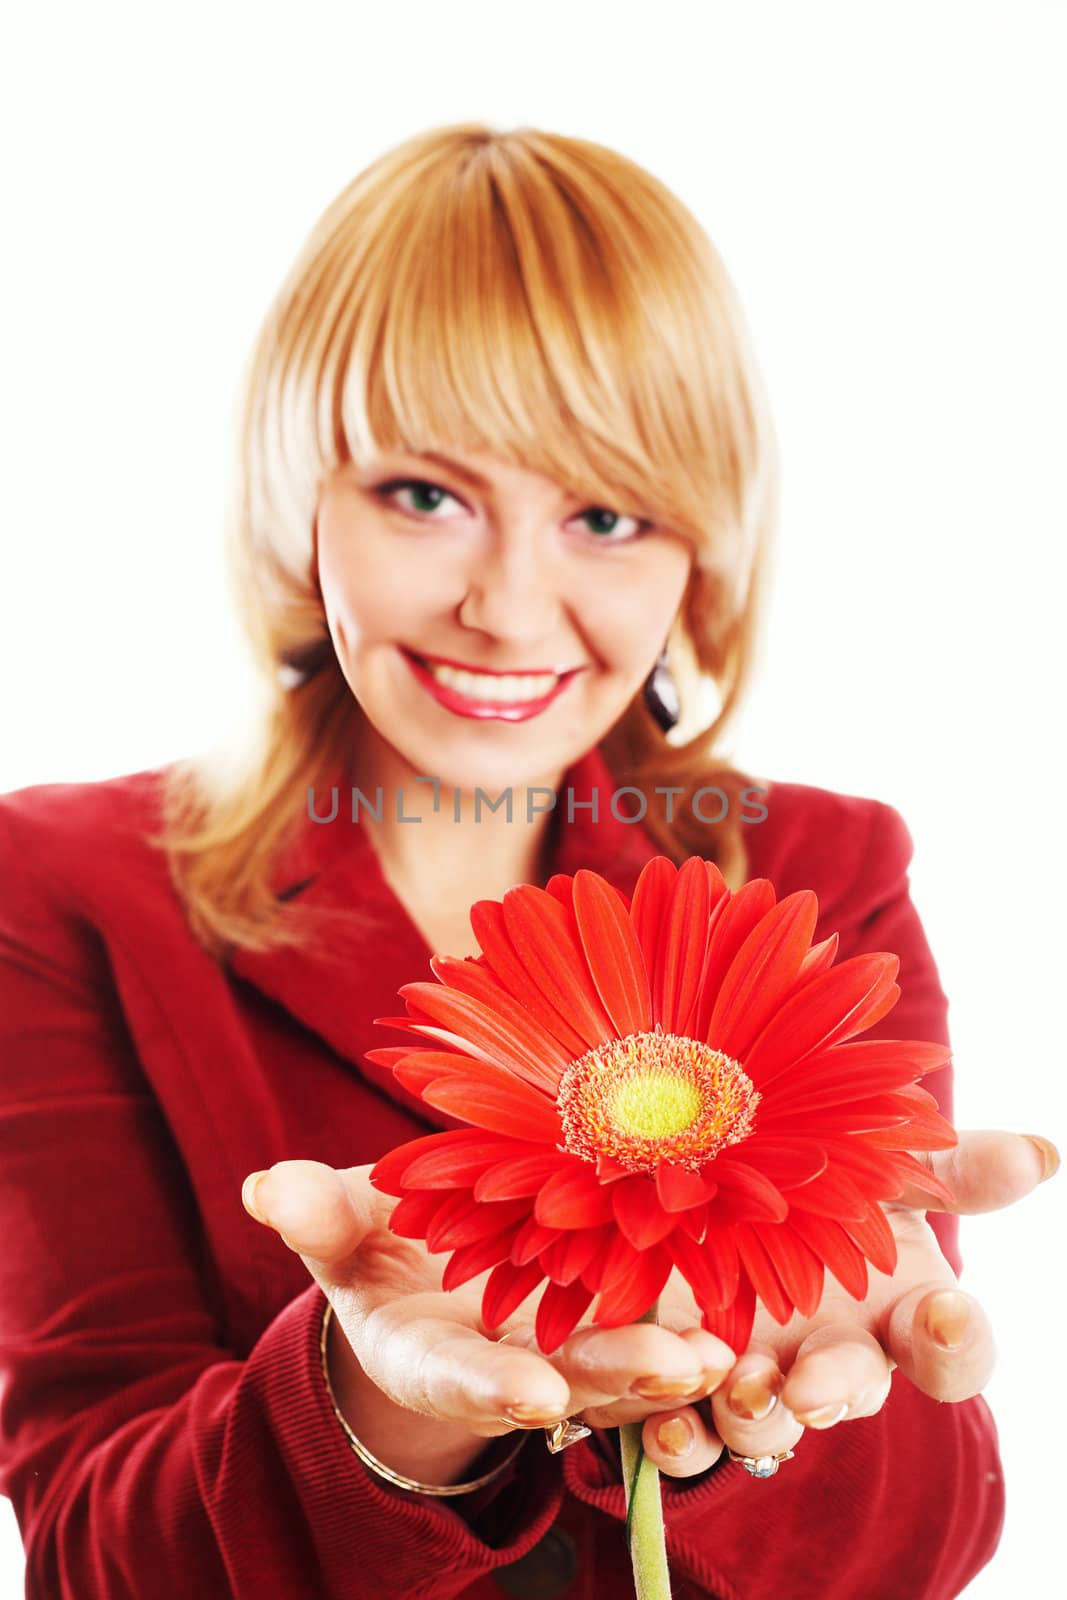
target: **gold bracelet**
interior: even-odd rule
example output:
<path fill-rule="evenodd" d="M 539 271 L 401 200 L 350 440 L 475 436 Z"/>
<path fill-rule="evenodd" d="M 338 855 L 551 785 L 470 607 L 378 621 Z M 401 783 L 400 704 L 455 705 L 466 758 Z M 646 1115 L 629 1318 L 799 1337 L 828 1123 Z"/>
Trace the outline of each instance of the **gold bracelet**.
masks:
<path fill-rule="evenodd" d="M 322 1371 L 327 1393 L 333 1409 L 353 1451 L 367 1467 L 384 1480 L 404 1489 L 437 1496 L 454 1496 L 471 1492 L 480 1488 L 492 1481 L 512 1463 L 519 1453 L 525 1440 L 525 1433 L 518 1441 L 514 1450 L 499 1464 L 477 1479 L 459 1484 L 433 1485 L 424 1484 L 394 1471 L 376 1458 L 356 1436 L 337 1404 L 330 1378 L 327 1355 L 328 1327 L 333 1312 L 332 1303 L 327 1300 L 322 1318 L 320 1338 L 320 1355 Z"/>

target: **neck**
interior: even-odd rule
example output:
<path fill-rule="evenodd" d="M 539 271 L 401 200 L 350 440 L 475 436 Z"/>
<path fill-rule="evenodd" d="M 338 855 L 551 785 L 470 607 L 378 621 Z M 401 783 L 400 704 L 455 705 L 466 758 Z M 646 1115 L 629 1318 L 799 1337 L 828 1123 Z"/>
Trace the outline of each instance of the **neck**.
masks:
<path fill-rule="evenodd" d="M 548 774 L 536 784 L 509 786 L 510 808 L 506 801 L 493 811 L 487 802 L 486 791 L 418 778 L 418 773 L 368 725 L 354 764 L 355 782 L 366 800 L 363 818 L 386 876 L 395 885 L 415 885 L 421 899 L 468 903 L 477 898 L 498 898 L 515 883 L 545 884 L 553 813 L 546 808 L 546 791 L 557 792 L 564 774 Z M 377 790 L 381 790 L 380 821 L 367 808 L 379 809 Z"/>

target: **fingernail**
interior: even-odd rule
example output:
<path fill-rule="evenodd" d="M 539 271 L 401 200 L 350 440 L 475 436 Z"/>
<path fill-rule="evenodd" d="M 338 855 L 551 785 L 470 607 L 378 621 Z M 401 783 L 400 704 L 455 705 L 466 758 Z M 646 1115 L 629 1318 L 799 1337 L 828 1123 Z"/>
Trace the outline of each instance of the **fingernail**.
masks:
<path fill-rule="evenodd" d="M 558 1412 L 539 1406 L 520 1402 L 503 1407 L 503 1414 L 511 1420 L 524 1426 L 548 1426 L 560 1420 Z"/>
<path fill-rule="evenodd" d="M 727 1403 L 731 1411 L 742 1420 L 760 1421 L 770 1414 L 777 1402 L 778 1391 L 781 1387 L 781 1379 L 777 1374 L 772 1378 L 759 1374 L 752 1374 L 736 1381 L 727 1395 Z"/>
<path fill-rule="evenodd" d="M 842 1420 L 849 1410 L 848 1401 L 840 1404 L 830 1404 L 807 1412 L 793 1411 L 794 1419 L 805 1427 L 819 1429 L 830 1427 Z"/>
<path fill-rule="evenodd" d="M 944 1350 L 954 1350 L 960 1347 L 966 1334 L 969 1318 L 969 1304 L 963 1296 L 953 1291 L 941 1291 L 934 1295 L 928 1303 L 925 1312 L 925 1326 L 932 1339 Z"/>
<path fill-rule="evenodd" d="M 251 1214 L 255 1220 L 267 1224 L 267 1219 L 255 1204 L 255 1194 L 260 1182 L 267 1174 L 267 1168 L 248 1175 L 243 1183 L 241 1196 L 244 1207 Z"/>
<path fill-rule="evenodd" d="M 1050 1141 L 1042 1136 L 1034 1135 L 1022 1135 L 1037 1148 L 1042 1161 L 1043 1169 L 1042 1182 L 1052 1177 L 1059 1170 L 1061 1163 L 1060 1153 L 1055 1145 Z"/>
<path fill-rule="evenodd" d="M 703 1385 L 702 1375 L 696 1374 L 674 1378 L 657 1375 L 644 1376 L 635 1380 L 631 1386 L 634 1393 L 646 1399 L 655 1400 L 687 1395 Z"/>
<path fill-rule="evenodd" d="M 656 1431 L 656 1441 L 659 1448 L 663 1453 L 677 1459 L 683 1458 L 691 1452 L 695 1444 L 695 1434 L 689 1422 L 683 1417 L 673 1417 L 659 1424 Z"/>

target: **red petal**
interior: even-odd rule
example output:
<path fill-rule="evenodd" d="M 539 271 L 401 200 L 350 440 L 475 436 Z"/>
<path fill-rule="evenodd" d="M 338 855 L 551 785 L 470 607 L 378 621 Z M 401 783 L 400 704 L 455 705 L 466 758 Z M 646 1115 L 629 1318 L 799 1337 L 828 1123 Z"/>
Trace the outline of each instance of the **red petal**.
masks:
<path fill-rule="evenodd" d="M 537 1148 L 529 1147 L 524 1154 L 516 1150 L 514 1155 L 484 1171 L 474 1184 L 474 1196 L 476 1200 L 503 1200 L 535 1195 L 561 1163 L 560 1153 L 541 1147 Z"/>
<path fill-rule="evenodd" d="M 654 978 L 654 1015 L 668 1033 L 680 1033 L 692 1009 L 698 992 L 707 944 L 710 906 L 710 888 L 702 857 L 690 856 L 677 872 L 666 919 L 662 926 Z"/>
<path fill-rule="evenodd" d="M 395 1147 L 376 1163 L 369 1176 L 369 1181 L 373 1187 L 384 1193 L 399 1195 L 404 1192 L 403 1177 L 410 1164 L 425 1152 L 440 1149 L 465 1148 L 472 1139 L 471 1131 L 460 1129 L 429 1134 Z"/>
<path fill-rule="evenodd" d="M 696 1038 L 706 1041 L 711 1017 L 721 984 L 733 960 L 751 932 L 761 919 L 773 909 L 776 899 L 773 886 L 768 879 L 753 879 L 743 885 L 741 889 L 728 900 L 720 901 L 712 924 L 704 967 L 701 977 L 698 1003 L 687 1025 L 688 1030 Z"/>
<path fill-rule="evenodd" d="M 631 921 L 616 892 L 597 874 L 581 868 L 573 878 L 573 907 L 578 930 L 591 976 L 605 1010 L 620 1036 L 648 1030 L 653 1025 L 648 976 L 640 944 Z"/>
<path fill-rule="evenodd" d="M 657 1201 L 656 1186 L 647 1176 L 634 1176 L 612 1185 L 608 1191 L 613 1203 L 615 1219 L 621 1231 L 636 1249 L 643 1250 L 657 1243 L 673 1230 L 676 1218 L 663 1212 Z"/>
<path fill-rule="evenodd" d="M 607 1279 L 608 1269 L 611 1263 L 611 1250 L 614 1242 L 620 1237 L 614 1223 L 607 1223 L 594 1230 L 596 1237 L 596 1247 L 581 1274 L 583 1280 L 594 1293 L 599 1292 Z"/>
<path fill-rule="evenodd" d="M 828 1159 L 820 1144 L 813 1137 L 764 1134 L 760 1132 L 720 1153 L 714 1165 L 705 1170 L 713 1176 L 722 1164 L 730 1165 L 738 1161 L 757 1170 L 779 1190 L 795 1187 L 808 1181 L 826 1169 Z"/>
<path fill-rule="evenodd" d="M 688 1236 L 698 1243 L 704 1240 L 708 1224 L 708 1208 L 706 1204 L 695 1208 L 683 1211 L 677 1214 L 677 1226 L 685 1231 Z M 714 1198 L 713 1194 L 709 1197 Z"/>
<path fill-rule="evenodd" d="M 782 1074 L 767 1091 L 761 1117 L 805 1117 L 833 1107 L 876 1099 L 910 1081 L 913 1070 L 909 1064 L 901 1063 L 892 1068 L 872 1069 L 852 1069 L 831 1064 L 819 1071 L 810 1072 L 803 1063 L 795 1073 Z"/>
<path fill-rule="evenodd" d="M 715 863 L 706 859 L 704 863 L 709 885 L 710 903 L 713 908 L 717 907 L 720 900 L 729 901 L 730 897 L 730 892 L 721 871 Z"/>
<path fill-rule="evenodd" d="M 425 1239 L 427 1229 L 432 1225 L 436 1212 L 453 1197 L 436 1191 L 412 1191 L 404 1195 L 389 1214 L 389 1230 L 402 1237 Z"/>
<path fill-rule="evenodd" d="M 426 1050 L 412 1050 L 392 1068 L 394 1077 L 404 1087 L 421 1096 L 428 1085 L 439 1078 L 448 1076 L 477 1077 L 481 1074 L 493 1075 L 499 1074 L 500 1069 L 488 1067 L 484 1062 L 456 1051 Z M 499 1081 L 494 1075 L 492 1081 Z"/>
<path fill-rule="evenodd" d="M 868 1273 L 866 1259 L 838 1221 L 800 1211 L 793 1209 L 787 1226 L 810 1247 L 819 1259 L 823 1261 L 843 1288 L 857 1300 L 865 1300 L 868 1290 Z"/>
<path fill-rule="evenodd" d="M 953 1148 L 958 1144 L 958 1135 L 952 1124 L 937 1114 L 931 1113 L 921 1118 L 912 1118 L 897 1127 L 870 1131 L 863 1134 L 867 1145 L 885 1148 L 920 1150 L 931 1150 Z"/>
<path fill-rule="evenodd" d="M 593 1299 L 593 1293 L 579 1280 L 566 1286 L 549 1282 L 540 1300 L 535 1323 L 537 1342 L 543 1353 L 548 1354 L 556 1350 L 572 1332 Z"/>
<path fill-rule="evenodd" d="M 576 931 L 572 932 L 573 914 L 541 889 L 531 885 L 519 885 L 506 891 L 502 904 L 505 927 L 521 964 L 528 970 L 527 984 L 545 996 L 572 1024 L 584 1038 L 588 1049 L 618 1036 L 597 996 Z"/>
<path fill-rule="evenodd" d="M 363 1053 L 363 1059 L 392 1068 L 398 1061 L 403 1059 L 411 1053 L 411 1046 L 399 1046 L 374 1048 Z"/>
<path fill-rule="evenodd" d="M 552 1281 L 565 1285 L 569 1284 L 584 1273 L 602 1251 L 604 1232 L 600 1227 L 563 1234 L 541 1254 L 539 1259 L 546 1274 Z"/>
<path fill-rule="evenodd" d="M 404 985 L 399 992 L 406 999 L 413 998 L 422 1011 L 461 1040 L 466 1051 L 491 1065 L 517 1076 L 555 1099 L 562 1071 L 545 1064 L 543 1057 L 531 1043 L 522 1023 L 507 1019 L 480 1000 L 440 984 L 420 982 Z M 564 1065 L 569 1064 L 557 1049 L 557 1057 Z"/>
<path fill-rule="evenodd" d="M 696 1300 L 702 1310 L 722 1308 L 730 1303 L 736 1294 L 739 1280 L 739 1260 L 731 1229 L 709 1234 L 700 1246 L 677 1229 L 671 1237 L 668 1247 L 680 1271 L 692 1289 Z"/>
<path fill-rule="evenodd" d="M 760 1240 L 774 1264 L 776 1272 L 784 1290 L 803 1317 L 813 1316 L 821 1300 L 825 1275 L 823 1262 L 788 1222 L 780 1225 L 749 1224 L 750 1232 Z"/>
<path fill-rule="evenodd" d="M 741 1224 L 735 1231 L 734 1237 L 742 1264 L 759 1298 L 768 1312 L 783 1327 L 793 1315 L 794 1306 L 784 1290 L 772 1260 L 758 1236 L 751 1230 L 748 1224 Z"/>
<path fill-rule="evenodd" d="M 886 1151 L 886 1158 L 905 1181 L 932 1197 L 953 1208 L 958 1204 L 958 1198 L 948 1186 L 912 1155 L 905 1151 L 892 1152 Z"/>
<path fill-rule="evenodd" d="M 632 1275 L 639 1266 L 641 1252 L 631 1245 L 625 1235 L 609 1226 L 607 1233 L 607 1243 L 597 1280 L 599 1288 L 607 1288 Z"/>
<path fill-rule="evenodd" d="M 770 1107 L 760 1121 L 760 1129 L 773 1137 L 802 1136 L 802 1131 L 815 1140 L 820 1141 L 827 1136 L 878 1129 L 895 1129 L 906 1125 L 909 1120 L 908 1112 L 893 1095 L 870 1097 L 824 1109 L 813 1108 L 799 1112 L 790 1111 L 779 1113 L 776 1107 Z"/>
<path fill-rule="evenodd" d="M 570 1166 L 562 1168 L 550 1177 L 537 1196 L 534 1209 L 537 1220 L 546 1226 L 557 1228 L 583 1228 L 608 1221 L 612 1215 L 611 1189 L 599 1185 L 589 1164 L 573 1161 Z"/>
<path fill-rule="evenodd" d="M 912 1083 L 916 1077 L 941 1068 L 951 1059 L 951 1051 L 946 1047 L 915 1041 L 863 1040 L 834 1046 L 830 1050 L 808 1056 L 793 1069 L 779 1075 L 767 1091 L 765 1104 L 777 1111 L 799 1112 L 814 1107 L 844 1102 L 892 1090 Z"/>
<path fill-rule="evenodd" d="M 542 1225 L 533 1217 L 529 1217 L 520 1230 L 511 1248 L 510 1259 L 515 1266 L 524 1266 L 546 1249 L 560 1236 L 559 1230 Z"/>
<path fill-rule="evenodd" d="M 655 995 L 657 966 L 671 897 L 678 870 L 674 863 L 664 856 L 657 856 L 645 864 L 638 877 L 631 903 L 630 916 L 642 952 L 652 991 L 653 1021 L 662 1021 L 657 1009 Z"/>
<path fill-rule="evenodd" d="M 530 1206 L 526 1200 L 487 1200 L 481 1206 L 467 1194 L 467 1210 L 456 1210 L 456 1214 L 446 1219 L 439 1210 L 426 1234 L 427 1251 L 458 1250 L 464 1245 L 472 1245 L 482 1238 L 492 1238 L 515 1226 L 507 1246 L 509 1250 L 520 1223 L 530 1216 Z M 508 1255 L 505 1249 L 496 1258 L 496 1262 Z M 493 1266 L 494 1262 L 489 1261 L 485 1266 Z"/>
<path fill-rule="evenodd" d="M 513 995 L 487 968 L 469 960 L 435 955 L 430 962 L 432 970 L 449 988 L 463 992 L 506 1020 L 524 1040 L 528 1051 L 543 1065 L 545 1076 L 556 1085 L 573 1058 L 555 1036 L 521 1000 Z"/>
<path fill-rule="evenodd" d="M 557 1010 L 530 980 L 530 976 L 516 953 L 506 929 L 502 907 L 498 902 L 486 900 L 474 903 L 470 912 L 472 929 L 485 955 L 490 971 L 512 996 L 532 1012 L 545 1029 L 558 1040 L 561 1047 L 570 1059 L 585 1054 L 588 1045 L 566 1015 Z"/>
<path fill-rule="evenodd" d="M 732 1221 L 784 1221 L 788 1213 L 788 1205 L 779 1189 L 759 1171 L 736 1159 L 726 1162 L 718 1160 L 707 1171 L 719 1186 L 719 1191 L 712 1204 L 712 1219 L 717 1222 L 721 1219 Z"/>
<path fill-rule="evenodd" d="M 737 1059 L 743 1059 L 750 1045 L 781 1004 L 795 980 L 810 944 L 818 916 L 818 899 L 812 890 L 799 890 L 780 901 L 749 933 L 723 978 L 707 1030 L 708 1044 Z"/>
<path fill-rule="evenodd" d="M 525 1141 L 541 1141 L 554 1145 L 562 1136 L 562 1130 L 555 1107 L 542 1096 L 515 1079 L 505 1088 L 457 1078 L 443 1078 L 427 1086 L 422 1097 L 427 1103 L 475 1125 Z"/>
<path fill-rule="evenodd" d="M 596 1177 L 602 1183 L 610 1183 L 631 1175 L 631 1170 L 608 1155 L 601 1153 L 597 1155 L 596 1168 Z"/>
<path fill-rule="evenodd" d="M 507 1260 L 511 1245 L 518 1230 L 516 1225 L 507 1230 L 468 1244 L 456 1249 L 445 1266 L 442 1276 L 442 1288 L 447 1291 L 457 1288 L 471 1279 Z"/>
<path fill-rule="evenodd" d="M 895 1271 L 897 1263 L 897 1249 L 895 1237 L 880 1205 L 873 1203 L 862 1220 L 842 1219 L 842 1226 L 872 1264 L 881 1272 L 890 1275 Z"/>
<path fill-rule="evenodd" d="M 466 1145 L 456 1142 L 429 1148 L 416 1158 L 404 1172 L 405 1187 L 427 1189 L 469 1188 L 492 1163 L 497 1163 L 513 1149 L 512 1141 L 469 1132 Z"/>
<path fill-rule="evenodd" d="M 666 1248 L 661 1245 L 640 1253 L 635 1271 L 617 1279 L 600 1294 L 594 1321 L 601 1326 L 621 1326 L 638 1320 L 646 1314 L 659 1295 L 670 1276 L 672 1257 Z"/>
<path fill-rule="evenodd" d="M 745 1056 L 745 1069 L 759 1089 L 816 1050 L 824 1050 L 872 1025 L 886 1014 L 898 1000 L 900 991 L 894 980 L 899 967 L 899 958 L 886 952 L 857 955 L 815 977 L 792 995 L 769 1021 Z"/>
<path fill-rule="evenodd" d="M 755 1314 L 755 1293 L 747 1276 L 741 1275 L 736 1297 L 727 1308 L 711 1311 L 705 1310 L 702 1319 L 704 1327 L 715 1336 L 721 1339 L 737 1354 L 742 1354 L 747 1348 L 751 1337 Z"/>
<path fill-rule="evenodd" d="M 491 1272 L 482 1299 L 482 1319 L 489 1330 L 495 1329 L 513 1313 L 543 1280 L 544 1274 L 537 1260 L 522 1266 L 515 1266 L 511 1261 L 503 1261 Z"/>
<path fill-rule="evenodd" d="M 839 935 L 835 932 L 826 939 L 811 947 L 804 957 L 797 975 L 796 985 L 797 987 L 830 967 L 835 959 L 839 944 Z"/>
<path fill-rule="evenodd" d="M 901 1190 L 903 1182 L 882 1150 L 868 1148 L 862 1135 L 826 1139 L 824 1144 L 833 1167 L 844 1171 L 856 1181 L 857 1185 L 870 1199 L 893 1199 Z"/>
<path fill-rule="evenodd" d="M 792 1208 L 830 1217 L 843 1223 L 847 1220 L 860 1219 L 868 1212 L 869 1201 L 851 1178 L 838 1167 L 830 1166 L 827 1170 L 803 1186 L 784 1192 L 792 1212 Z"/>
<path fill-rule="evenodd" d="M 663 1160 L 657 1167 L 655 1177 L 656 1187 L 659 1204 L 666 1213 L 678 1213 L 700 1205 L 709 1198 L 708 1180 L 702 1174 Z"/>

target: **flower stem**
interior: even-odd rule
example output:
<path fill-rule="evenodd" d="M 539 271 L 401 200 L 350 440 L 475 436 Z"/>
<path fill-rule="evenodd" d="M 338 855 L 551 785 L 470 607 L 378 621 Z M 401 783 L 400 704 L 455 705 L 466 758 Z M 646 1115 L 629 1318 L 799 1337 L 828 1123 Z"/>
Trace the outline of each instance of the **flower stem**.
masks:
<path fill-rule="evenodd" d="M 642 1442 L 642 1421 L 620 1424 L 620 1449 L 627 1508 L 626 1528 L 634 1575 L 636 1600 L 671 1600 L 658 1469 L 644 1454 Z M 638 1321 L 657 1322 L 658 1301 Z"/>

